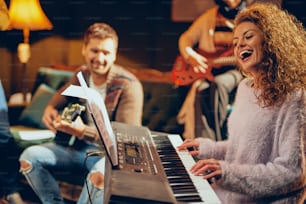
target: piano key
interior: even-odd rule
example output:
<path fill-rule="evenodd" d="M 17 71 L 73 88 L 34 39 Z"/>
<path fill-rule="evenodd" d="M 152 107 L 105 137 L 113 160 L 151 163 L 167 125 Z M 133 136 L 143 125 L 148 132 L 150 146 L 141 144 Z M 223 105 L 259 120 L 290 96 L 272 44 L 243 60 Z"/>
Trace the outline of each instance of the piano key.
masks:
<path fill-rule="evenodd" d="M 165 172 L 168 178 L 171 187 L 177 200 L 181 202 L 196 203 L 221 203 L 217 197 L 208 182 L 201 177 L 203 176 L 195 176 L 189 172 L 189 170 L 195 162 L 192 156 L 186 151 L 179 152 L 175 148 L 183 142 L 179 135 L 168 135 L 168 137 L 164 136 L 153 137 L 155 143 L 157 147 L 156 149 L 161 159 L 163 164 L 165 164 Z M 190 182 L 175 180 L 175 184 L 170 178 L 184 176 L 184 175 L 189 177 L 191 181 Z M 192 185 L 195 190 L 190 192 L 188 189 Z M 193 200 L 196 196 L 196 202 Z M 206 197 L 210 195 L 210 198 Z"/>
<path fill-rule="evenodd" d="M 184 193 L 185 195 L 190 194 L 196 195 L 200 196 L 199 195 L 196 190 L 196 188 L 189 186 L 189 188 L 182 187 L 176 188 L 175 186 L 171 186 L 171 187 L 173 190 L 174 195 L 177 195 L 175 196 L 176 198 L 178 194 L 182 194 Z"/>
<path fill-rule="evenodd" d="M 203 203 L 202 199 L 197 195 L 188 195 L 182 194 L 184 195 L 178 195 L 176 196 L 177 200 L 177 201 L 184 202 L 188 202 L 190 204 L 192 202 L 198 202 Z"/>
<path fill-rule="evenodd" d="M 205 203 L 214 204 L 221 203 L 219 199 L 215 193 L 207 180 L 203 179 L 203 176 L 196 176 L 191 173 L 190 172 L 191 167 L 195 164 L 195 162 L 193 158 L 186 149 L 186 151 L 178 151 L 177 149 L 177 153 L 185 167 L 190 177 L 200 196 Z M 171 143 L 176 150 L 177 145 L 178 146 L 183 142 L 180 136 L 178 135 L 168 135 L 168 137 Z"/>
<path fill-rule="evenodd" d="M 215 204 L 221 203 L 211 187 L 209 183 L 200 176 L 195 176 L 188 171 L 193 166 L 195 162 L 192 156 L 186 151 L 180 152 L 175 148 L 183 142 L 179 135 L 152 135 L 158 153 L 161 160 L 171 188 L 177 201 L 182 202 L 186 202 L 194 204 L 202 203 Z M 188 178 L 188 180 L 185 179 L 186 175 Z M 180 177 L 184 179 L 180 180 Z M 174 180 L 173 178 L 178 178 Z"/>

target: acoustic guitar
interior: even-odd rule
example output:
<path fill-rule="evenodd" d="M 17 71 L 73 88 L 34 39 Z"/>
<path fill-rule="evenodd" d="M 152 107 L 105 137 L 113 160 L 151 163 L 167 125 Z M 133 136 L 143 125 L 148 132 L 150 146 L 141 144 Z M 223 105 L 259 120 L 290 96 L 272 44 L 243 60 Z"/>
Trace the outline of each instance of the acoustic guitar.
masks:
<path fill-rule="evenodd" d="M 232 57 L 233 52 L 232 48 L 227 50 L 221 53 L 208 53 L 204 51 L 200 50 L 197 50 L 198 53 L 204 56 L 208 59 L 208 68 L 206 69 L 206 73 L 199 72 L 195 72 L 193 66 L 187 63 L 183 57 L 183 56 L 179 55 L 176 59 L 173 66 L 171 73 L 174 84 L 178 86 L 184 86 L 189 85 L 195 81 L 199 79 L 206 79 L 210 81 L 214 81 L 214 77 L 212 73 L 212 69 L 216 68 L 216 69 L 226 65 L 234 65 L 236 61 L 234 57 L 233 55 Z"/>
<path fill-rule="evenodd" d="M 85 106 L 76 103 L 74 104 L 73 104 L 66 106 L 61 114 L 61 119 L 66 121 L 69 123 L 71 123 L 75 121 L 78 116 L 81 116 L 82 112 L 86 111 L 85 110 Z M 54 141 L 58 142 L 56 143 L 65 146 L 72 146 L 74 143 L 76 139 L 75 136 L 59 131 L 58 131 Z"/>

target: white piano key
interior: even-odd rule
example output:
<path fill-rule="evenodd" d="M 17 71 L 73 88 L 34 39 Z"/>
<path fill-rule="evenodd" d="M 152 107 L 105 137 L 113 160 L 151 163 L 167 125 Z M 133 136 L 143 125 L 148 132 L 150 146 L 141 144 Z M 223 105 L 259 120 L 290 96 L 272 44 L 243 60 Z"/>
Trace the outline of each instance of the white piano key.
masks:
<path fill-rule="evenodd" d="M 175 135 L 169 134 L 168 137 L 171 143 L 176 150 L 177 153 L 180 158 L 194 185 L 198 191 L 199 194 L 205 204 L 221 204 L 221 202 L 212 188 L 207 180 L 206 180 L 201 176 L 197 176 L 193 175 L 190 171 L 191 167 L 195 164 L 195 162 L 193 158 L 186 149 L 186 151 L 178 151 L 176 147 L 180 145 L 183 141 L 179 135 Z M 200 202 L 192 202 L 192 204 L 195 204 Z"/>

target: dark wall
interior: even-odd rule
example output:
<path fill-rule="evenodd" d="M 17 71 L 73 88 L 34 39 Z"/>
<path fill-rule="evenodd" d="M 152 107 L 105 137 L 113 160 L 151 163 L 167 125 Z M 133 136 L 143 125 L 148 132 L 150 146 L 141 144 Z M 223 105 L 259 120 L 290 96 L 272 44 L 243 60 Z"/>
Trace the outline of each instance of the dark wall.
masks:
<path fill-rule="evenodd" d="M 125 56 L 129 57 L 140 63 L 145 67 L 155 68 L 161 70 L 170 70 L 173 62 L 178 52 L 177 41 L 180 34 L 189 26 L 191 22 L 175 22 L 171 21 L 171 0 L 87 0 L 40 0 L 41 4 L 46 14 L 52 22 L 55 27 L 50 31 L 41 31 L 31 32 L 31 43 L 43 38 L 54 35 L 60 35 L 69 38 L 81 38 L 84 31 L 88 26 L 94 22 L 101 21 L 108 23 L 114 27 L 118 32 L 120 40 L 119 47 L 119 52 Z M 1 32 L 0 37 L 0 46 L 15 51 L 18 44 L 23 37 L 21 31 L 12 30 L 12 31 Z M 305 0 L 283 0 L 283 7 L 296 16 L 305 24 L 306 16 L 304 13 L 305 5 Z"/>
<path fill-rule="evenodd" d="M 114 27 L 117 31 L 119 36 L 119 52 L 125 56 L 129 57 L 142 64 L 143 66 L 163 70 L 171 69 L 171 66 L 177 54 L 177 44 L 178 36 L 188 27 L 190 23 L 175 23 L 171 21 L 171 0 L 109 0 L 72 1 L 52 0 L 40 0 L 41 4 L 46 14 L 55 27 L 50 31 L 39 31 L 31 32 L 30 41 L 32 43 L 40 39 L 53 35 L 60 35 L 66 38 L 81 38 L 83 33 L 89 25 L 95 22 L 100 21 L 108 23 Z M 1 47 L 6 47 L 15 52 L 18 43 L 23 39 L 21 31 L 15 30 L 10 31 L 6 31 L 4 36 L 0 42 Z"/>
<path fill-rule="evenodd" d="M 119 53 L 136 61 L 142 64 L 141 67 L 146 67 L 155 68 L 161 70 L 170 70 L 173 62 L 178 52 L 177 45 L 178 37 L 191 23 L 175 23 L 171 21 L 171 0 L 113 0 L 109 1 L 97 0 L 90 1 L 65 1 L 65 4 L 61 1 L 53 1 L 55 2 L 46 1 L 44 6 L 46 12 L 55 26 L 53 32 L 58 33 L 68 38 L 81 37 L 84 30 L 92 23 L 98 21 L 102 21 L 110 24 L 117 30 L 119 37 Z M 45 2 L 41 1 L 42 6 Z M 66 8 L 69 8 L 68 12 Z"/>

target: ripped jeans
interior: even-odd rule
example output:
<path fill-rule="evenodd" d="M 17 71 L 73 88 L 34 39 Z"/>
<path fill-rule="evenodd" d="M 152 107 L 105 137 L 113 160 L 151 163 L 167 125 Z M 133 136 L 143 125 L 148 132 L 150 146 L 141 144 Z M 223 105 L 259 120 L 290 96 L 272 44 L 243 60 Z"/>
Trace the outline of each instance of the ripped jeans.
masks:
<path fill-rule="evenodd" d="M 103 185 L 102 187 L 98 187 L 98 186 L 92 184 L 92 179 L 95 174 L 98 176 L 102 174 L 103 175 L 105 175 L 105 157 L 103 157 L 95 163 L 89 174 L 87 176 L 86 182 L 84 185 L 78 201 L 77 204 L 103 204 L 104 194 L 104 177 L 102 178 L 103 180 Z"/>
<path fill-rule="evenodd" d="M 92 203 L 103 203 L 104 191 L 104 187 L 100 188 L 93 186 L 89 179 L 92 172 L 101 172 L 104 176 L 105 159 L 97 156 L 86 158 L 86 151 L 96 149 L 98 150 L 96 146 L 88 145 L 82 149 L 78 150 L 68 147 L 69 148 L 53 143 L 46 143 L 46 144 L 31 146 L 24 150 L 20 157 L 21 166 L 21 170 L 28 182 L 43 204 L 64 204 L 63 198 L 62 198 L 59 187 L 56 181 L 56 175 L 65 176 L 69 176 L 70 174 L 74 174 L 86 175 L 87 171 L 90 170 L 90 172 L 87 176 L 87 182 L 85 183 L 80 197 L 78 203 L 83 204 L 89 203 L 89 196 L 87 192 L 91 192 L 90 196 Z M 84 169 L 85 165 L 87 169 Z M 87 191 L 87 185 L 89 188 Z"/>

